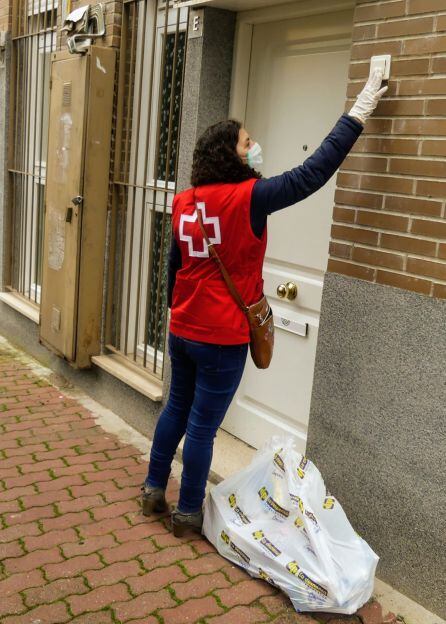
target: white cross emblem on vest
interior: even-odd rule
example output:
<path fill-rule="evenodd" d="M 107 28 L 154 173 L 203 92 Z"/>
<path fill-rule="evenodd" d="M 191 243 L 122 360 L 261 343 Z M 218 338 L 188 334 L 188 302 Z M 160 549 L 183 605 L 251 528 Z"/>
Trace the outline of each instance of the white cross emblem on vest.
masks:
<path fill-rule="evenodd" d="M 195 250 L 193 236 L 186 232 L 187 224 L 197 222 L 198 215 L 197 211 L 201 210 L 204 225 L 213 225 L 214 229 L 214 237 L 209 236 L 210 242 L 214 244 L 221 244 L 220 222 L 218 217 L 206 217 L 206 206 L 204 202 L 197 202 L 194 214 L 190 216 L 188 215 L 182 214 L 180 220 L 180 228 L 179 232 L 180 240 L 188 243 L 188 248 L 189 256 L 194 257 L 209 257 L 209 251 L 207 242 L 202 238 L 203 248 L 202 250 Z"/>

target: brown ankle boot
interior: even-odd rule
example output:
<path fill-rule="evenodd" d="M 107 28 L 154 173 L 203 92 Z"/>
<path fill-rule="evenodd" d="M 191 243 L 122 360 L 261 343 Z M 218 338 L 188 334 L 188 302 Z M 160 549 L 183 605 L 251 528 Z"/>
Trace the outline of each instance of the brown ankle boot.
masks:
<path fill-rule="evenodd" d="M 141 486 L 142 493 L 142 512 L 144 516 L 149 516 L 155 513 L 162 513 L 168 510 L 167 503 L 165 497 L 165 490 L 159 487 L 155 487 L 146 485 Z"/>

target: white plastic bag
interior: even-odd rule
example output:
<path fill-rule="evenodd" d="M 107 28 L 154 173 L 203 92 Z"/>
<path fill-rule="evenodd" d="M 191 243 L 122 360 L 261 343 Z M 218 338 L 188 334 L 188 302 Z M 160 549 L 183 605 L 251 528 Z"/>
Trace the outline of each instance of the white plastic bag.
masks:
<path fill-rule="evenodd" d="M 211 490 L 206 502 L 203 532 L 221 555 L 244 568 L 254 577 L 260 577 L 283 590 L 288 595 L 297 611 L 326 611 L 351 615 L 371 598 L 378 558 L 365 541 L 356 534 L 337 499 L 327 492 L 322 476 L 315 465 L 295 450 L 293 439 L 274 437 L 266 447 L 257 453 L 249 466 L 225 480 Z"/>

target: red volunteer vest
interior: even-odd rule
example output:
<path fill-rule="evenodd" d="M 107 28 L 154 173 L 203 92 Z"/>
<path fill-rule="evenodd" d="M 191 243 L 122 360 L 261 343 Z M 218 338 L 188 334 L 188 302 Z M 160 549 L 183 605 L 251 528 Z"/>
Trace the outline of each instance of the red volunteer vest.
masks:
<path fill-rule="evenodd" d="M 246 304 L 251 305 L 261 298 L 263 291 L 262 270 L 267 241 L 266 228 L 261 239 L 257 238 L 252 230 L 250 220 L 250 208 L 252 191 L 256 178 L 240 183 L 213 184 L 186 190 L 174 197 L 172 219 L 173 233 L 181 251 L 182 267 L 177 273 L 172 302 L 170 329 L 173 334 L 187 339 L 217 344 L 241 344 L 249 342 L 249 326 L 245 316 L 233 299 L 214 260 L 209 255 L 207 244 L 203 237 L 197 218 L 197 209 L 202 211 L 204 226 L 211 242 L 215 243 L 215 248 Z"/>

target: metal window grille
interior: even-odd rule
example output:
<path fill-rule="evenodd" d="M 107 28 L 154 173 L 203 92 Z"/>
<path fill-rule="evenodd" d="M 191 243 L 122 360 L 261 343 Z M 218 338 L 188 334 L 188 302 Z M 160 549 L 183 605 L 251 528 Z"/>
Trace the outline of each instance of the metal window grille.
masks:
<path fill-rule="evenodd" d="M 12 44 L 11 105 L 9 144 L 9 161 L 11 224 L 10 241 L 11 258 L 10 273 L 10 289 L 38 305 L 40 298 L 44 213 L 44 197 L 48 135 L 50 56 L 56 45 L 57 0 L 16 0 L 13 9 Z"/>
<path fill-rule="evenodd" d="M 122 354 L 151 374 L 162 379 L 167 315 L 167 261 L 171 227 L 171 206 L 176 187 L 177 161 L 187 36 L 188 9 L 158 0 L 132 0 L 124 2 L 122 35 L 120 55 L 112 219 L 106 333 L 108 349 Z"/>

